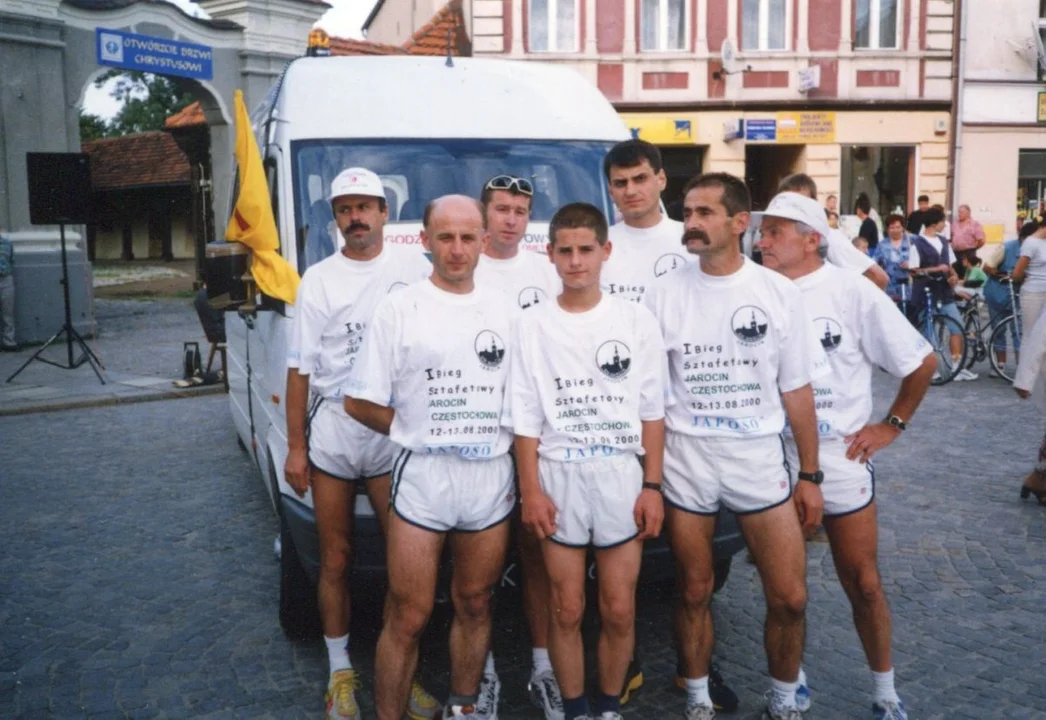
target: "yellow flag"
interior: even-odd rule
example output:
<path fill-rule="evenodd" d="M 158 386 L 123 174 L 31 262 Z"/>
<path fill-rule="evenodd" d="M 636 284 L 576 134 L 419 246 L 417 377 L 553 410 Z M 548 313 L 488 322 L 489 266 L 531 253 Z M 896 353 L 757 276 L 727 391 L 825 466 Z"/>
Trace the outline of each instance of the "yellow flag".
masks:
<path fill-rule="evenodd" d="M 259 149 L 253 133 L 241 90 L 235 90 L 235 122 L 236 132 L 235 155 L 238 167 L 239 183 L 239 194 L 225 233 L 226 240 L 243 243 L 253 251 L 251 272 L 258 287 L 264 294 L 294 304 L 300 276 L 278 252 L 279 241 L 265 174 Z"/>

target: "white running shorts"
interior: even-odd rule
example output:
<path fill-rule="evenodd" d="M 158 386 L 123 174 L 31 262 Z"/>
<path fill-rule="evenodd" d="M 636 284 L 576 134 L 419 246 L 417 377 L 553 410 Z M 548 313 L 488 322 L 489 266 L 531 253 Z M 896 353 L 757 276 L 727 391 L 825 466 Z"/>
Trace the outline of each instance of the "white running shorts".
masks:
<path fill-rule="evenodd" d="M 840 440 L 821 440 L 819 446 L 819 458 L 820 468 L 824 474 L 824 480 L 821 486 L 824 503 L 824 516 L 840 516 L 854 513 L 867 507 L 874 499 L 875 479 L 872 464 L 852 461 L 846 457 L 847 445 Z M 798 458 L 797 449 L 792 438 L 787 438 L 785 444 L 786 456 L 790 469 L 790 478 L 793 488 L 797 482 Z"/>
<path fill-rule="evenodd" d="M 787 501 L 792 496 L 781 437 L 777 435 L 753 438 L 719 438 L 697 437 L 668 431 L 666 438 L 664 469 L 664 493 L 666 502 L 678 509 L 701 515 L 715 515 L 722 505 L 737 514 L 752 514 L 770 509 Z"/>
<path fill-rule="evenodd" d="M 346 413 L 341 401 L 325 399 L 313 400 L 306 426 L 306 433 L 309 461 L 313 468 L 329 476 L 345 481 L 362 481 L 388 474 L 391 470 L 396 448 L 387 436 L 376 433 L 359 423 Z"/>
<path fill-rule="evenodd" d="M 424 455 L 403 449 L 395 459 L 392 482 L 392 507 L 401 518 L 414 525 L 433 532 L 481 532 L 499 524 L 512 514 L 516 503 L 515 470 L 512 458 L 507 454 L 488 460 L 468 460 L 455 455 Z"/>
<path fill-rule="evenodd" d="M 561 462 L 540 457 L 538 464 L 539 479 L 544 492 L 552 500 L 558 511 L 556 532 L 550 539 L 559 544 L 571 547 L 584 548 L 591 545 L 598 549 L 608 549 L 625 543 L 636 537 L 638 532 L 634 517 L 635 504 L 642 490 L 643 470 L 636 455 L 630 452 L 603 458 L 596 458 L 574 462 Z"/>

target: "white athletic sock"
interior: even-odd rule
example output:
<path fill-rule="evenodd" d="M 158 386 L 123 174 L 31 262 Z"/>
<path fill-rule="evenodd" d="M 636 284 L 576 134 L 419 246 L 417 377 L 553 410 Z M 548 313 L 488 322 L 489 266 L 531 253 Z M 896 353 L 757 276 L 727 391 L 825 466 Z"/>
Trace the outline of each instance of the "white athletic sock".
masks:
<path fill-rule="evenodd" d="M 488 676 L 496 674 L 494 661 L 494 657 L 492 652 L 488 652 L 485 663 L 484 671 L 484 675 L 488 675 Z"/>
<path fill-rule="evenodd" d="M 548 650 L 547 648 L 532 648 L 532 652 L 533 674 L 538 675 L 548 673 L 552 673 L 553 671 Z"/>
<path fill-rule="evenodd" d="M 713 704 L 710 697 L 708 687 L 708 675 L 697 679 L 685 679 L 686 690 L 687 694 L 687 707 L 704 706 L 709 707 Z"/>
<path fill-rule="evenodd" d="M 352 666 L 349 657 L 348 649 L 349 635 L 347 634 L 343 636 L 334 638 L 325 636 L 324 638 L 328 651 L 330 670 L 331 674 L 340 670 L 351 669 Z"/>
<path fill-rule="evenodd" d="M 789 709 L 793 709 L 796 707 L 795 698 L 795 692 L 798 686 L 798 682 L 783 682 L 771 677 L 771 694 L 770 705 L 774 710 Z"/>
<path fill-rule="evenodd" d="M 895 689 L 894 676 L 894 671 L 892 668 L 888 671 L 884 672 L 872 672 L 874 685 L 873 696 L 873 701 L 878 702 L 889 701 L 896 702 L 900 699 Z"/>
<path fill-rule="evenodd" d="M 807 678 L 804 671 L 802 667 L 800 667 L 798 676 L 797 681 L 797 685 L 807 685 Z"/>

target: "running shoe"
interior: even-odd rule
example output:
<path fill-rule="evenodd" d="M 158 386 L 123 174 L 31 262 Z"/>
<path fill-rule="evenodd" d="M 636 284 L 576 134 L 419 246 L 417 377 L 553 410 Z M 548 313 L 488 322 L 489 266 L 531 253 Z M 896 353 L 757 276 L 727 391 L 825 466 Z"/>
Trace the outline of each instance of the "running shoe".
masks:
<path fill-rule="evenodd" d="M 441 709 L 440 703 L 424 689 L 418 681 L 414 679 L 411 688 L 406 716 L 409 720 L 431 720 L 437 716 Z"/>
<path fill-rule="evenodd" d="M 443 711 L 443 718 L 462 717 L 473 717 L 478 719 L 480 716 L 475 705 L 467 705 L 463 706 L 459 705 L 447 705 Z"/>
<path fill-rule="evenodd" d="M 490 720 L 496 720 L 501 684 L 497 673 L 483 674 L 477 698 L 476 708 L 477 714 Z"/>
<path fill-rule="evenodd" d="M 631 698 L 633 694 L 641 688 L 644 682 L 644 677 L 643 672 L 635 653 L 629 664 L 623 691 L 620 698 L 620 705 L 625 706 Z"/>
<path fill-rule="evenodd" d="M 360 720 L 360 710 L 356 700 L 355 693 L 360 687 L 360 681 L 354 669 L 337 670 L 331 675 L 325 697 L 326 703 L 326 720 Z"/>
<path fill-rule="evenodd" d="M 810 690 L 808 684 L 800 681 L 795 693 L 795 700 L 797 708 L 802 712 L 807 712 L 811 706 L 811 701 Z"/>
<path fill-rule="evenodd" d="M 803 716 L 799 709 L 794 707 L 790 708 L 773 708 L 767 704 L 762 716 L 762 720 L 803 720 Z"/>
<path fill-rule="evenodd" d="M 540 673 L 536 672 L 532 673 L 528 685 L 528 691 L 532 703 L 543 712 L 545 720 L 564 720 L 564 712 L 562 699 L 558 685 L 553 672 L 549 670 Z"/>
<path fill-rule="evenodd" d="M 695 706 L 688 706 L 684 716 L 685 720 L 713 720 L 716 716 L 715 708 L 705 705 L 697 705 Z"/>
<path fill-rule="evenodd" d="M 726 683 L 717 664 L 713 662 L 709 667 L 708 684 L 709 695 L 716 711 L 728 713 L 736 711 L 739 706 L 739 699 L 737 695 Z M 686 682 L 681 668 L 677 663 L 676 678 L 676 685 L 680 690 L 686 691 Z"/>
<path fill-rule="evenodd" d="M 979 375 L 970 371 L 966 369 L 962 369 L 957 373 L 953 379 L 956 381 L 971 381 L 979 379 Z"/>
<path fill-rule="evenodd" d="M 621 714 L 615 711 L 604 711 L 600 716 L 599 720 L 624 720 Z"/>
<path fill-rule="evenodd" d="M 873 720 L 908 720 L 908 716 L 902 703 L 899 699 L 895 702 L 891 701 L 882 701 L 874 703 L 872 707 L 873 715 Z"/>

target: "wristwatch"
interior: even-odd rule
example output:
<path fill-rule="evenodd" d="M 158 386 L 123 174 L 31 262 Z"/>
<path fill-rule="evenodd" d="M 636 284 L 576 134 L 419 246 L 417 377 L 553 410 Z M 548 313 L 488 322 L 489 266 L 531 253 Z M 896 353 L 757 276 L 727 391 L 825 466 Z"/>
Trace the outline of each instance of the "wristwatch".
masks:
<path fill-rule="evenodd" d="M 662 484 L 653 482 L 642 482 L 642 489 L 647 490 L 653 490 L 659 493 L 663 492 Z"/>
<path fill-rule="evenodd" d="M 799 480 L 809 481 L 818 486 L 822 484 L 824 477 L 823 471 L 819 470 L 811 473 L 800 471 L 797 473 Z"/>
<path fill-rule="evenodd" d="M 885 421 L 888 425 L 897 429 L 902 432 L 906 430 L 907 426 L 906 422 L 899 417 L 890 413 L 886 418 Z"/>

